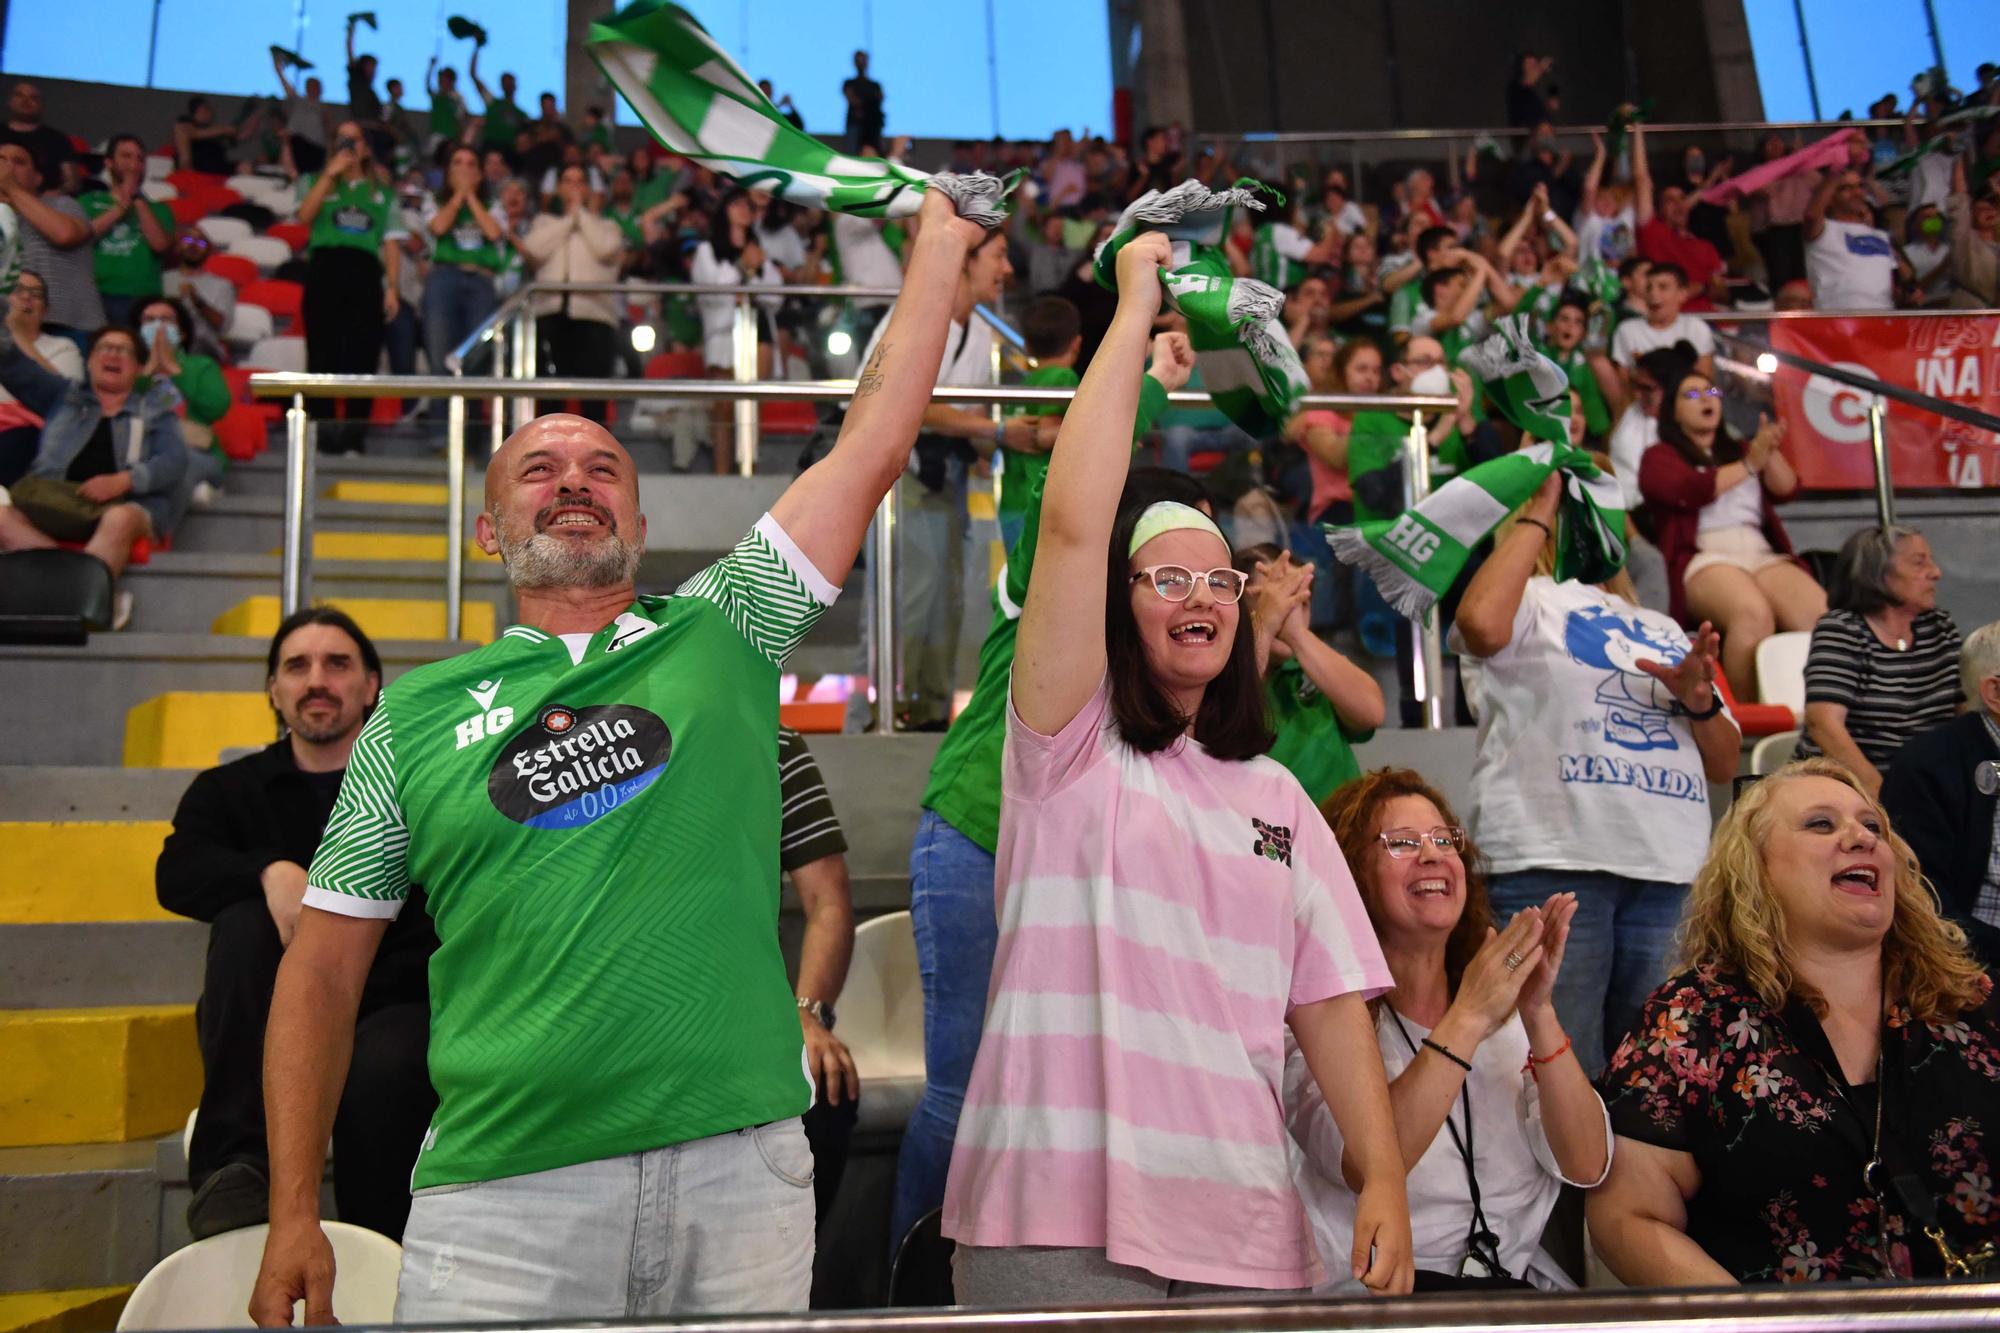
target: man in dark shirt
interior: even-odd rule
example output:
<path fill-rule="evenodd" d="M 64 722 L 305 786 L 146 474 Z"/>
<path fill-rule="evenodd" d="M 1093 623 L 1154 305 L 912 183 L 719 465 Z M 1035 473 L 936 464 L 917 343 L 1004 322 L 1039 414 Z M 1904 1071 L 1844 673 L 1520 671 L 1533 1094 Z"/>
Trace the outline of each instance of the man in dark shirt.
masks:
<path fill-rule="evenodd" d="M 353 14 L 348 17 L 346 35 L 348 114 L 358 124 L 369 141 L 375 158 L 386 164 L 394 161 L 394 140 L 383 120 L 383 105 L 373 86 L 379 63 L 373 54 L 355 55 L 355 28 L 358 20 L 367 22 L 373 27 L 373 15 Z"/>
<path fill-rule="evenodd" d="M 31 152 L 42 169 L 49 189 L 66 187 L 65 168 L 74 161 L 74 147 L 68 135 L 43 123 L 43 97 L 37 84 L 26 81 L 15 83 L 10 93 L 6 126 Z"/>
<path fill-rule="evenodd" d="M 199 774 L 182 799 L 156 869 L 157 897 L 164 908 L 212 925 L 197 1024 L 206 1077 L 189 1154 L 189 1230 L 196 1239 L 267 1220 L 268 1160 L 262 1089 L 263 1040 L 277 969 L 297 924 L 309 866 L 334 804 L 354 740 L 381 692 L 381 665 L 373 643 L 344 613 L 321 606 L 297 612 L 280 626 L 269 649 L 267 688 L 285 736 L 262 751 Z M 426 1067 L 429 1016 L 426 966 L 438 942 L 427 911 L 406 911 L 392 924 L 367 979 L 333 1135 L 336 1204 L 340 1218 L 400 1239 L 410 1204 L 408 1181 L 436 1101 Z"/>
<path fill-rule="evenodd" d="M 856 153 L 872 148 L 880 155 L 885 119 L 883 108 L 885 94 L 880 84 L 868 77 L 869 55 L 864 49 L 854 52 L 855 77 L 843 82 L 842 89 L 847 106 L 846 131 L 849 152 Z"/>

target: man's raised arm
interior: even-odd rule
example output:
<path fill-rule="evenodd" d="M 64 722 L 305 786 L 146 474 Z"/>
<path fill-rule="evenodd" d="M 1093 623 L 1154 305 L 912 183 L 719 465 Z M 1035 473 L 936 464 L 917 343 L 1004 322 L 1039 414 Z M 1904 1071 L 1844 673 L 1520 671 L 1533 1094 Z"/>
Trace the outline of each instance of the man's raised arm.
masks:
<path fill-rule="evenodd" d="M 925 193 L 910 262 L 890 320 L 861 376 L 834 449 L 795 482 L 773 507 L 771 515 L 830 584 L 840 587 L 852 567 L 878 504 L 905 468 L 941 365 L 959 277 L 969 251 L 983 239 L 985 227 L 961 217 L 950 195 L 935 187 Z"/>

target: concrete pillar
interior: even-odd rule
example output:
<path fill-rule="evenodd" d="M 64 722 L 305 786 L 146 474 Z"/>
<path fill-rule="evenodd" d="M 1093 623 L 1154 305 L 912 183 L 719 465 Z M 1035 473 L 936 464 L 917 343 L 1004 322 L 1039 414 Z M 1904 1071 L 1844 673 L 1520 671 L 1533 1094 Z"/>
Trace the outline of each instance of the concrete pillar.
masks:
<path fill-rule="evenodd" d="M 566 19 L 563 113 L 572 124 L 577 123 L 585 106 L 593 104 L 601 105 L 611 114 L 628 124 L 633 119 L 628 108 L 621 116 L 612 109 L 616 99 L 615 92 L 586 52 L 584 42 L 592 22 L 611 13 L 614 6 L 606 0 L 568 0 Z"/>
<path fill-rule="evenodd" d="M 1139 0 L 1140 52 L 1133 87 L 1135 102 L 1135 135 L 1149 124 L 1167 125 L 1177 122 L 1193 130 L 1194 116 L 1187 49 L 1186 25 L 1181 0 Z"/>
<path fill-rule="evenodd" d="M 1764 110 L 1743 0 L 1702 0 L 1702 14 L 1707 35 L 1720 119 L 1726 122 L 1751 122 L 1764 120 Z"/>

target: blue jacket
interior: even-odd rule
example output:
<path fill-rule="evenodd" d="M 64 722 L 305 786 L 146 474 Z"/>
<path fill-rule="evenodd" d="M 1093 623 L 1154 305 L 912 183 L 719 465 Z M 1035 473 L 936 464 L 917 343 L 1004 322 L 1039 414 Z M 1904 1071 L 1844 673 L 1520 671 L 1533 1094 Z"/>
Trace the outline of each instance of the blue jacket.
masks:
<path fill-rule="evenodd" d="M 21 352 L 4 330 L 0 330 L 0 382 L 26 409 L 45 418 L 38 448 L 28 476 L 62 478 L 94 433 L 103 415 L 96 391 L 45 368 Z M 144 393 L 135 390 L 112 420 L 112 445 L 120 470 L 131 472 L 132 497 L 171 495 L 187 468 L 186 451 L 175 409 L 180 400 L 179 392 L 162 376 Z M 142 425 L 140 458 L 129 462 L 130 425 L 134 418 Z"/>

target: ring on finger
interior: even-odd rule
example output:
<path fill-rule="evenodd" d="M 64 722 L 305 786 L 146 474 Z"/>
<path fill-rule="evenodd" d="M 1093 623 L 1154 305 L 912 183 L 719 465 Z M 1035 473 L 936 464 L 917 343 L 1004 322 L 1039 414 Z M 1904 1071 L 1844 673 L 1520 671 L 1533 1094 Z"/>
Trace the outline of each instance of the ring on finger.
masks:
<path fill-rule="evenodd" d="M 1524 956 L 1516 952 L 1509 951 L 1504 960 L 1505 967 L 1511 972 L 1517 970 L 1525 960 Z"/>

